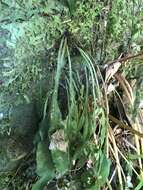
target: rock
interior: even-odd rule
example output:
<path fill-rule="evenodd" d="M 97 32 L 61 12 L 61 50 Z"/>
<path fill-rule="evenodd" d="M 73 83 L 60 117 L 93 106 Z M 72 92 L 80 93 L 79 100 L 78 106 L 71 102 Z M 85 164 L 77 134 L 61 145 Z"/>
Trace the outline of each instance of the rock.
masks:
<path fill-rule="evenodd" d="M 18 166 L 18 165 L 22 158 L 24 158 L 33 148 L 33 143 L 34 137 L 38 129 L 38 118 L 36 113 L 36 109 L 34 103 L 29 103 L 31 104 L 21 104 L 17 106 L 15 106 L 11 109 L 9 118 L 10 134 L 6 133 L 2 134 L 0 134 L 0 152 L 1 150 L 0 158 L 0 172 L 7 172 L 15 170 Z M 6 120 L 6 113 L 5 115 L 3 111 L 4 117 Z"/>
<path fill-rule="evenodd" d="M 16 142 L 12 137 L 12 136 L 5 135 L 0 137 L 1 141 L 0 139 L 0 151 L 1 149 L 0 156 L 0 172 L 10 172 L 14 171 L 17 167 L 21 160 L 21 159 L 25 157 L 27 153 L 24 149 L 21 143 L 20 142 Z"/>
<path fill-rule="evenodd" d="M 17 168 L 23 157 L 30 153 L 34 149 L 33 143 L 36 134 L 39 128 L 39 123 L 43 116 L 43 112 L 46 98 L 48 93 L 53 86 L 52 81 L 52 73 L 49 73 L 48 78 L 45 77 L 45 79 L 37 82 L 38 83 L 33 84 L 31 88 L 25 93 L 28 98 L 30 103 L 25 99 L 23 95 L 14 91 L 12 94 L 8 92 L 2 92 L 0 98 L 0 152 L 1 150 L 0 159 L 0 172 L 4 172 L 15 171 Z"/>
<path fill-rule="evenodd" d="M 10 121 L 14 136 L 21 137 L 26 137 L 27 139 L 29 138 L 31 139 L 34 135 L 37 130 L 38 126 L 38 120 L 36 108 L 33 102 L 28 104 L 21 104 L 12 108 L 11 110 L 10 117 Z"/>

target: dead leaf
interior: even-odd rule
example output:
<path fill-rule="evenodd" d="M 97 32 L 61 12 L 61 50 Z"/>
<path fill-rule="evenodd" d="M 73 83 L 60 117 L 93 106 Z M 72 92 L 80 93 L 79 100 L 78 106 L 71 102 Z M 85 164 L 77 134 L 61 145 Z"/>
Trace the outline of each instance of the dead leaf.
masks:
<path fill-rule="evenodd" d="M 134 98 L 133 91 L 131 86 L 124 76 L 121 74 L 116 73 L 115 76 L 116 80 L 119 82 L 127 97 L 130 104 L 133 105 L 134 103 Z"/>
<path fill-rule="evenodd" d="M 51 137 L 51 141 L 49 147 L 50 150 L 56 150 L 56 149 L 66 152 L 68 144 L 65 140 L 64 130 L 60 129 L 58 130 L 54 133 L 53 133 Z"/>
<path fill-rule="evenodd" d="M 121 65 L 121 62 L 115 62 L 115 63 L 108 65 L 106 69 L 105 82 L 107 83 L 116 73 L 119 69 Z"/>
<path fill-rule="evenodd" d="M 115 91 L 116 87 L 120 86 L 119 85 L 118 83 L 113 83 L 115 84 L 110 83 L 107 87 L 107 95 L 114 91 Z"/>
<path fill-rule="evenodd" d="M 139 109 L 143 109 L 143 100 L 141 100 L 139 105 Z"/>

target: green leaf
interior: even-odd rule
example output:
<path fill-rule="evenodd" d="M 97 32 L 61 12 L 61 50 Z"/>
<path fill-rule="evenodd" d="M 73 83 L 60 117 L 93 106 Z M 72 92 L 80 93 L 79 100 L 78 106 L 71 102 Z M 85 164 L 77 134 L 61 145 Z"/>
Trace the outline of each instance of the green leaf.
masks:
<path fill-rule="evenodd" d="M 100 137 L 100 146 L 102 147 L 103 146 L 107 136 L 107 129 L 108 123 L 105 115 L 102 109 L 101 110 L 100 112 L 99 110 L 99 115 L 101 112 L 102 115 L 100 119 L 100 123 L 102 127 L 101 126 Z"/>
<path fill-rule="evenodd" d="M 33 185 L 32 190 L 43 190 L 44 187 L 47 183 L 49 181 L 53 178 L 55 177 L 55 170 L 51 155 L 51 152 L 49 151 L 48 146 L 46 142 L 42 141 L 43 142 L 39 142 L 37 149 L 37 173 L 40 177 L 40 179 L 36 182 L 37 183 Z"/>
<path fill-rule="evenodd" d="M 134 190 L 141 190 L 143 186 L 143 181 L 139 181 L 141 182 L 136 186 Z"/>
<path fill-rule="evenodd" d="M 128 157 L 128 159 L 131 160 L 136 160 L 142 158 L 143 158 L 143 154 L 139 155 L 135 154 L 130 154 L 129 152 Z"/>
<path fill-rule="evenodd" d="M 107 159 L 104 153 L 101 152 L 100 157 L 98 173 L 96 174 L 97 178 L 96 183 L 94 187 L 95 187 L 95 190 L 100 190 L 101 187 L 105 184 L 107 179 L 109 175 L 110 169 L 110 160 Z"/>
<path fill-rule="evenodd" d="M 50 113 L 50 117 L 51 129 L 55 129 L 59 127 L 61 127 L 62 119 L 62 115 L 60 110 L 59 107 L 57 99 L 58 99 L 58 90 L 60 78 L 62 71 L 63 68 L 66 62 L 65 61 L 65 52 L 66 46 L 67 44 L 66 39 L 63 38 L 61 42 L 58 54 L 57 66 L 57 70 L 55 76 L 55 84 L 53 94 L 51 105 Z"/>
<path fill-rule="evenodd" d="M 68 154 L 65 152 L 61 151 L 57 149 L 58 150 L 54 150 L 50 151 L 52 152 L 53 163 L 54 162 L 56 170 L 60 175 L 63 175 L 66 171 L 67 173 L 67 171 L 69 167 L 69 163 Z"/>
<path fill-rule="evenodd" d="M 70 12 L 71 16 L 73 14 L 76 9 L 76 6 L 77 0 L 60 0 L 62 4 L 68 8 Z"/>

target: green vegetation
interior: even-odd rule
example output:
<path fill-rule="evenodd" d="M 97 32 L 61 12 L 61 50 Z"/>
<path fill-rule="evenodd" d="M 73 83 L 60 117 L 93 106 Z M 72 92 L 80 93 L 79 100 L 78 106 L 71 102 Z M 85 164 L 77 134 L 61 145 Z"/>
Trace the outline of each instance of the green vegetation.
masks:
<path fill-rule="evenodd" d="M 20 156 L 12 158 L 9 156 L 10 161 L 20 161 L 18 169 L 11 172 L 1 172 L 0 183 L 2 189 L 7 190 L 15 189 L 22 190 L 26 189 L 39 190 L 59 189 L 64 190 L 78 190 L 82 189 L 97 190 L 129 190 L 133 189 L 138 190 L 143 188 L 143 136 L 142 132 L 143 116 L 141 101 L 143 101 L 143 44 L 142 46 L 143 38 L 143 4 L 142 0 L 79 0 L 30 0 L 26 1 L 18 0 L 1 0 L 0 5 L 0 48 L 0 62 L 1 66 L 0 89 L 0 114 L 3 114 L 5 107 L 8 111 L 8 118 L 0 119 L 0 135 L 13 135 L 12 131 L 15 126 L 11 126 L 12 116 L 12 107 L 23 104 L 35 106 L 35 113 L 30 118 L 37 117 L 34 122 L 39 126 L 32 132 L 32 136 L 37 129 L 33 142 L 34 146 L 28 155 Z M 20 126 L 32 126 L 23 121 Z M 0 147 L 4 146 L 0 141 Z M 0 162 L 0 165 L 4 165 L 4 162 Z M 1 150 L 0 156 L 3 154 Z"/>

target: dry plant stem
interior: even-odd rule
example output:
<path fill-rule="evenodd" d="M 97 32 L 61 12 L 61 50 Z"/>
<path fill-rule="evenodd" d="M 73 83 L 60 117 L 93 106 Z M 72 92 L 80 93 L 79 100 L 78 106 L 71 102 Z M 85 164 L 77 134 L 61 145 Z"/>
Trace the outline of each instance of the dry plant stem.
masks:
<path fill-rule="evenodd" d="M 136 123 L 138 127 L 138 129 L 141 133 L 143 131 L 142 126 L 143 122 L 141 125 L 138 119 L 137 117 L 136 119 Z M 143 139 L 142 138 L 140 139 L 141 145 L 141 154 L 143 154 Z M 139 110 L 139 115 L 141 119 L 141 123 L 143 119 L 142 116 L 141 110 Z M 143 180 L 143 171 L 141 171 L 141 177 Z"/>
<path fill-rule="evenodd" d="M 123 184 L 121 172 L 120 160 L 119 159 L 117 147 L 114 135 L 113 136 L 113 132 L 110 126 L 109 128 L 109 134 L 110 136 L 109 137 L 111 138 L 111 142 L 113 143 L 114 152 L 113 153 L 115 157 L 117 165 L 117 169 L 119 181 L 121 189 L 122 190 L 123 190 Z"/>
<path fill-rule="evenodd" d="M 135 134 L 135 142 L 137 150 L 137 154 L 140 155 L 141 153 L 140 149 L 141 150 L 140 144 L 140 140 L 139 136 Z M 142 163 L 141 158 L 138 158 L 139 165 L 140 171 L 141 174 L 142 172 Z M 133 128 L 138 131 L 138 127 L 136 123 L 134 123 Z"/>
<path fill-rule="evenodd" d="M 135 135 L 135 142 L 137 150 L 137 154 L 140 155 L 141 155 L 141 153 L 142 145 L 140 145 L 140 141 L 141 137 L 140 139 L 138 135 Z M 139 165 L 141 178 L 143 179 L 142 168 L 143 168 L 142 163 L 142 159 L 140 158 L 138 158 Z M 140 131 L 137 124 L 137 119 L 136 117 L 135 122 L 133 126 L 134 129 L 138 131 Z"/>
<path fill-rule="evenodd" d="M 135 119 L 136 125 L 136 126 L 138 129 L 138 131 L 142 132 L 141 125 L 140 126 L 138 118 Z M 140 144 L 141 148 L 139 152 L 140 152 L 140 156 L 143 152 L 143 138 L 141 138 L 139 139 L 140 143 L 139 146 Z M 140 176 L 141 174 L 141 179 L 143 179 L 143 171 L 141 170 Z M 143 169 L 142 163 L 141 158 L 140 159 L 141 164 L 140 164 L 142 167 L 141 169 Z M 139 137 L 138 136 L 138 138 L 139 138 Z"/>
<path fill-rule="evenodd" d="M 111 185 L 110 184 L 109 180 L 107 180 L 106 184 L 107 182 L 107 187 L 104 189 L 107 190 L 110 189 L 108 190 L 113 190 Z"/>
<path fill-rule="evenodd" d="M 106 89 L 104 81 L 103 80 L 103 85 L 104 91 L 105 95 L 104 93 L 106 107 L 106 116 L 108 119 L 109 109 L 108 100 L 107 96 Z M 107 155 L 106 153 L 108 159 L 109 157 L 109 138 L 107 137 L 106 139 L 107 145 L 106 147 L 106 151 Z M 109 120 L 108 122 L 108 127 L 109 125 Z M 107 136 L 109 135 L 107 132 Z"/>
<path fill-rule="evenodd" d="M 109 119 L 114 122 L 114 123 L 119 125 L 120 128 L 129 130 L 133 135 L 136 135 L 142 138 L 143 138 L 143 133 L 141 133 L 137 130 L 135 130 L 135 129 L 130 127 L 119 120 L 113 116 L 111 115 L 109 115 Z"/>
<path fill-rule="evenodd" d="M 134 168 L 123 154 L 119 149 L 118 147 L 118 151 L 119 153 L 122 157 L 128 164 L 132 169 L 138 178 L 140 178 L 140 176 Z"/>
<path fill-rule="evenodd" d="M 115 77 L 118 81 L 122 87 L 126 94 L 128 99 L 132 106 L 133 106 L 133 101 L 134 103 L 133 96 L 133 95 L 131 87 L 127 80 L 121 75 L 121 74 L 117 73 L 116 72 Z"/>
<path fill-rule="evenodd" d="M 134 98 L 132 89 L 130 85 L 126 79 L 120 74 L 117 74 L 116 72 L 115 76 L 117 80 L 118 80 L 122 87 L 125 92 L 129 102 L 131 105 L 132 107 L 134 104 Z M 133 128 L 136 132 L 133 134 L 135 135 L 135 142 L 137 150 L 138 155 L 142 154 L 141 153 L 141 149 L 143 152 L 143 140 L 142 140 L 138 137 L 141 135 L 137 135 L 142 133 L 140 133 L 141 130 L 139 129 L 138 120 L 136 117 L 135 122 L 132 126 L 133 126 L 132 130 Z M 138 158 L 139 165 L 140 169 L 140 173 L 143 180 L 142 167 L 143 169 L 142 162 L 141 158 Z M 136 133 L 138 130 L 138 134 L 137 133 Z M 142 56 L 143 54 L 143 53 L 141 54 Z M 140 143 L 141 141 L 141 145 Z"/>
<path fill-rule="evenodd" d="M 136 152 L 137 152 L 136 146 L 135 148 L 128 140 L 125 139 L 127 138 L 123 138 L 123 141 L 132 149 Z"/>
<path fill-rule="evenodd" d="M 142 125 L 143 126 L 143 110 L 141 108 L 139 111 L 139 116 L 141 123 L 141 127 Z M 143 131 L 143 127 L 142 127 L 142 131 Z"/>
<path fill-rule="evenodd" d="M 116 173 L 117 170 L 117 166 L 114 170 L 114 171 L 110 179 L 109 180 L 110 185 Z"/>
<path fill-rule="evenodd" d="M 136 122 L 134 125 L 134 128 L 132 128 L 123 123 L 111 115 L 109 115 L 109 119 L 110 119 L 115 123 L 119 125 L 119 127 L 126 129 L 133 133 L 135 136 L 135 142 L 137 150 L 137 154 L 139 155 L 141 154 L 140 141 L 139 137 L 141 137 L 143 140 L 143 133 L 141 133 L 137 130 L 139 130 Z M 140 173 L 143 180 L 142 167 L 142 163 L 141 158 L 138 158 L 139 165 L 140 169 Z M 142 143 L 141 146 L 142 148 Z"/>
<path fill-rule="evenodd" d="M 125 57 L 118 59 L 112 61 L 107 64 L 112 64 L 116 62 L 124 62 L 130 59 L 133 59 L 134 58 L 143 56 L 143 52 L 140 52 L 140 53 L 133 55 Z"/>
<path fill-rule="evenodd" d="M 126 181 L 126 176 L 121 165 L 119 165 L 121 170 L 122 176 L 123 174 L 124 181 Z M 114 154 L 115 159 L 116 159 L 114 151 L 110 143 L 110 151 L 111 149 L 113 156 Z M 112 181 L 115 174 L 114 173 L 111 177 L 110 181 Z M 117 165 L 115 169 L 117 170 Z M 117 148 L 119 151 L 118 147 Z M 115 170 L 114 171 L 115 173 Z"/>

